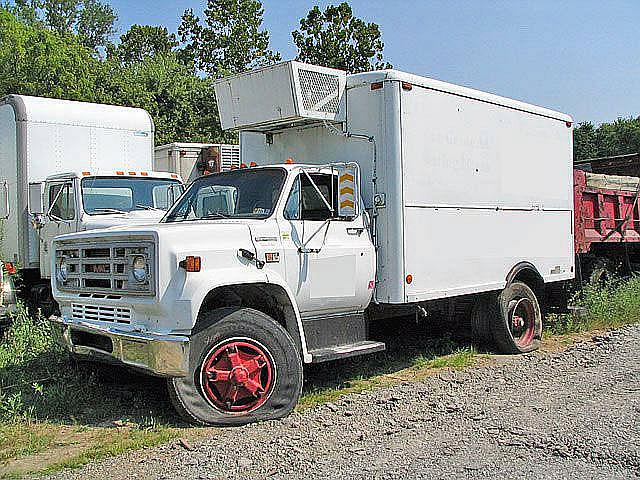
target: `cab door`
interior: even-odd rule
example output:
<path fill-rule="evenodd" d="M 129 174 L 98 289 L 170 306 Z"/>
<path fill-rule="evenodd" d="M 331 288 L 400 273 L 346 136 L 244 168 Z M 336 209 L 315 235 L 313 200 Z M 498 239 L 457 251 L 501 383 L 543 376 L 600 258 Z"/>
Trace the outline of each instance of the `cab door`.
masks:
<path fill-rule="evenodd" d="M 44 278 L 50 278 L 51 274 L 51 260 L 50 253 L 52 241 L 56 236 L 77 231 L 78 210 L 76 199 L 78 198 L 77 191 L 77 182 L 73 179 L 66 179 L 67 180 L 54 181 L 47 183 L 45 191 L 45 207 L 46 215 L 45 222 L 39 232 L 40 250 L 40 264 L 41 276 Z"/>
<path fill-rule="evenodd" d="M 292 185 L 283 213 L 284 220 L 280 222 L 280 230 L 285 256 L 287 281 L 294 291 L 301 313 L 304 317 L 319 316 L 341 313 L 362 311 L 370 301 L 375 279 L 375 262 L 374 249 L 367 230 L 362 213 L 354 217 L 339 217 L 337 213 L 338 183 L 336 174 L 316 173 L 298 174 Z"/>

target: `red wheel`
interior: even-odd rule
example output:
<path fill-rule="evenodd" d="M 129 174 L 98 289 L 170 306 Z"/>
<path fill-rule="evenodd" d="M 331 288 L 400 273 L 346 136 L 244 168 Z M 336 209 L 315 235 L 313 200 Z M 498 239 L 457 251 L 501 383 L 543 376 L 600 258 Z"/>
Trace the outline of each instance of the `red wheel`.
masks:
<path fill-rule="evenodd" d="M 247 413 L 261 406 L 269 397 L 275 377 L 275 369 L 273 360 L 267 349 L 255 341 L 239 338 L 232 338 L 212 347 L 202 363 L 200 382 L 205 398 L 215 407 L 225 412 Z"/>
<path fill-rule="evenodd" d="M 536 326 L 536 308 L 532 301 L 528 298 L 518 298 L 520 299 L 510 301 L 508 306 L 509 326 L 513 339 L 520 348 L 526 348 L 534 341 Z"/>

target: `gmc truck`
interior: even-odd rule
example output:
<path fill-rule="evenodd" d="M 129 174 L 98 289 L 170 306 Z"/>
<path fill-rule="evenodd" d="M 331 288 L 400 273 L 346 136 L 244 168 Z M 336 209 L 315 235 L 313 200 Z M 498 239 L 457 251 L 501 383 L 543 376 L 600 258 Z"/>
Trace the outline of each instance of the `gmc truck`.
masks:
<path fill-rule="evenodd" d="M 378 319 L 414 313 L 428 316 L 449 307 L 463 309 L 473 333 L 505 353 L 531 352 L 539 347 L 542 335 L 542 302 L 550 288 L 574 277 L 572 150 L 572 119 L 568 115 L 498 96 L 394 70 L 348 75 L 341 71 L 294 62 L 287 62 L 218 81 L 215 88 L 223 128 L 240 131 L 242 159 L 250 166 L 197 178 L 156 226 L 126 226 L 58 236 L 53 243 L 52 287 L 62 315 L 57 322 L 71 354 L 96 361 L 116 362 L 167 379 L 169 395 L 177 411 L 191 423 L 231 425 L 285 416 L 293 409 L 301 393 L 304 365 L 381 351 L 385 345 L 368 337 L 369 325 Z"/>

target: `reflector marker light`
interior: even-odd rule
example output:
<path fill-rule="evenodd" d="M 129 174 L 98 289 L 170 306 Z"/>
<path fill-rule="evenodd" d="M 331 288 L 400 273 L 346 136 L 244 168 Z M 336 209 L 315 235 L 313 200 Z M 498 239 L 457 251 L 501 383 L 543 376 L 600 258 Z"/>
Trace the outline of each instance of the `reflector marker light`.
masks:
<path fill-rule="evenodd" d="M 402 89 L 408 91 L 412 90 L 412 84 L 408 82 L 402 82 Z"/>
<path fill-rule="evenodd" d="M 176 174 L 171 174 L 171 178 L 176 179 L 178 178 L 178 175 Z"/>
<path fill-rule="evenodd" d="M 413 278 L 411 274 L 410 274 L 406 276 L 406 282 L 407 284 L 411 284 L 413 280 Z"/>
<path fill-rule="evenodd" d="M 285 164 L 294 164 L 295 162 L 293 158 L 288 158 L 285 160 Z"/>
<path fill-rule="evenodd" d="M 124 172 L 122 171 L 116 171 L 116 175 L 124 175 Z"/>
<path fill-rule="evenodd" d="M 180 261 L 179 266 L 184 269 L 188 272 L 200 272 L 201 268 L 201 257 L 197 256 L 187 256 L 184 260 Z"/>
<path fill-rule="evenodd" d="M 132 171 L 128 172 L 130 176 L 131 175 L 136 175 L 136 172 L 130 172 Z"/>
<path fill-rule="evenodd" d="M 140 175 L 143 176 L 148 176 L 148 173 L 146 172 L 141 172 Z"/>
<path fill-rule="evenodd" d="M 252 167 L 256 167 L 257 165 L 257 163 L 255 162 L 250 162 L 249 166 Z"/>
<path fill-rule="evenodd" d="M 247 165 L 243 163 L 241 165 L 240 163 L 240 168 L 247 168 Z"/>
<path fill-rule="evenodd" d="M 90 174 L 90 172 L 89 171 L 86 171 L 82 172 L 82 175 L 85 176 L 89 176 Z"/>
<path fill-rule="evenodd" d="M 371 83 L 371 87 L 370 87 L 372 91 L 378 90 L 382 88 L 383 88 L 383 82 L 373 82 L 375 83 Z"/>
<path fill-rule="evenodd" d="M 14 264 L 10 262 L 6 262 L 5 264 L 4 262 L 4 268 L 8 275 L 13 275 L 17 273 L 17 269 Z"/>

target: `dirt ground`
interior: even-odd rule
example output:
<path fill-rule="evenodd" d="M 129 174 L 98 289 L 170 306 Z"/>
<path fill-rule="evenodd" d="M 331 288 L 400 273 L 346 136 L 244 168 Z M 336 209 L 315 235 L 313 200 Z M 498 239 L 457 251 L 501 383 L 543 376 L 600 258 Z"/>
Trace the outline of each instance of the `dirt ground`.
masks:
<path fill-rule="evenodd" d="M 339 401 L 296 413 L 283 420 L 230 429 L 222 429 L 186 448 L 176 443 L 142 451 L 88 465 L 76 471 L 59 473 L 55 478 L 99 479 L 108 478 L 117 479 L 312 478 L 532 478 L 613 478 L 626 479 L 640 477 L 640 326 L 635 325 L 590 338 L 567 349 L 550 348 L 538 353 L 522 356 L 499 357 L 462 371 L 447 371 L 419 382 L 410 382 L 347 396 Z"/>

